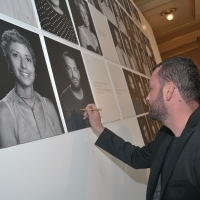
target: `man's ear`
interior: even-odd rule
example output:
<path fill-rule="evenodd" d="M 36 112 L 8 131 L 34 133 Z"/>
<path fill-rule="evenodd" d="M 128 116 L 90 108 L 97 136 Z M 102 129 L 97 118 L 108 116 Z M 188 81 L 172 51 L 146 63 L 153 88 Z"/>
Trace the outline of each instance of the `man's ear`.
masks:
<path fill-rule="evenodd" d="M 167 82 L 164 87 L 164 95 L 166 100 L 169 101 L 172 97 L 174 92 L 175 86 L 173 82 Z"/>

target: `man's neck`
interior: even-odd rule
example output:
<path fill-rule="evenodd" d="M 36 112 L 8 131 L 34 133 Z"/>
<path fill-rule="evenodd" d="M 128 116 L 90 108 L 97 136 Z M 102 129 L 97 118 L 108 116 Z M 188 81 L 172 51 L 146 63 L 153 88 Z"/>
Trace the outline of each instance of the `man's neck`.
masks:
<path fill-rule="evenodd" d="M 168 127 L 173 133 L 175 136 L 176 137 L 180 137 L 189 119 L 192 114 L 199 106 L 199 104 L 197 103 L 193 103 L 192 105 L 187 107 L 175 110 L 173 112 L 169 113 L 169 117 L 168 118 L 164 123 L 164 125 Z"/>
<path fill-rule="evenodd" d="M 78 89 L 79 90 L 74 90 L 71 86 L 71 90 L 75 97 L 80 100 L 83 99 L 83 92 L 82 88 Z"/>

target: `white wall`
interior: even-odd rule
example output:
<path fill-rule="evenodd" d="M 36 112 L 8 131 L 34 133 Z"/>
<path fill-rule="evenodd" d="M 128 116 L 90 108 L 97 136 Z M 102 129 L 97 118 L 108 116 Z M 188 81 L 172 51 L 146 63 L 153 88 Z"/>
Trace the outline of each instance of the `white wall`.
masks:
<path fill-rule="evenodd" d="M 145 199 L 146 193 L 146 186 L 148 178 L 149 170 L 135 170 L 95 146 L 96 137 L 90 128 L 69 133 L 58 136 L 24 144 L 0 150 L 0 199 L 5 200 L 92 200 L 119 200 L 123 199 L 128 200 L 140 200 Z M 140 146 L 144 145 L 136 117 L 132 117 L 105 124 L 104 125 L 126 140 Z M 153 49 L 155 53 L 157 62 L 159 62 L 160 58 L 155 40 L 152 34 L 152 31 L 147 22 L 143 19 L 147 29 L 147 33 L 152 43 Z M 14 22 L 16 21 L 2 15 L 0 15 L 1 18 Z M 25 26 L 33 30 L 34 27 Z"/>

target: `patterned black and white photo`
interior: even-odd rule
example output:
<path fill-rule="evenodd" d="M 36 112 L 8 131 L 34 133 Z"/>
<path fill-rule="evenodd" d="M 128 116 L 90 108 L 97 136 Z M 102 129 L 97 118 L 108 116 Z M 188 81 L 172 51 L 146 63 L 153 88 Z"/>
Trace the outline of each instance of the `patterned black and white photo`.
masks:
<path fill-rule="evenodd" d="M 88 2 L 92 5 L 99 11 L 102 13 L 103 13 L 103 11 L 101 5 L 101 0 L 88 0 Z"/>
<path fill-rule="evenodd" d="M 132 56 L 131 60 L 132 58 L 132 63 L 134 63 L 134 70 L 138 71 L 139 73 L 139 68 L 138 67 L 139 65 L 138 56 L 139 58 L 137 46 L 133 41 L 134 40 L 130 40 L 131 48 Z"/>
<path fill-rule="evenodd" d="M 158 131 L 159 131 L 155 123 L 155 120 L 152 120 L 149 116 L 148 114 L 145 116 L 148 124 L 151 135 L 153 140 L 154 140 Z"/>
<path fill-rule="evenodd" d="M 71 10 L 76 28 L 77 32 L 79 37 L 80 45 L 86 49 L 87 49 L 95 53 L 102 55 L 101 47 L 100 46 L 96 31 L 94 25 L 87 2 L 83 0 L 78 1 L 74 0 L 70 0 L 69 2 Z"/>
<path fill-rule="evenodd" d="M 121 8 L 120 7 L 116 1 L 114 1 L 113 4 L 113 9 L 116 19 L 118 27 L 120 30 L 127 34 L 125 25 L 123 21 L 121 11 L 120 13 Z"/>
<path fill-rule="evenodd" d="M 112 10 L 111 1 L 109 0 L 102 0 L 101 6 L 104 14 L 108 20 L 114 24 L 116 27 L 117 25 L 117 23 L 116 18 L 114 14 L 114 11 Z"/>
<path fill-rule="evenodd" d="M 62 134 L 63 130 L 59 116 L 53 91 L 40 41 L 39 36 L 36 34 L 16 26 L 4 21 L 0 20 L 0 30 L 1 44 L 0 61 L 1 65 L 0 82 L 0 140 L 0 148 L 8 147 L 37 140 Z"/>
<path fill-rule="evenodd" d="M 124 8 L 129 15 L 131 15 L 130 7 L 129 2 L 130 4 L 130 0 L 124 0 Z"/>
<path fill-rule="evenodd" d="M 111 33 L 115 47 L 118 57 L 120 64 L 124 66 L 127 66 L 129 61 L 128 62 L 128 58 L 125 52 L 125 48 L 124 48 L 122 40 L 120 34 L 119 29 L 110 22 L 109 21 L 109 25 Z"/>
<path fill-rule="evenodd" d="M 133 73 L 127 70 L 123 69 L 124 74 L 126 81 L 128 87 L 132 102 L 133 102 L 133 105 L 137 116 L 138 115 L 144 113 L 144 109 L 143 109 L 141 101 L 137 88 L 137 86 L 133 77 Z"/>
<path fill-rule="evenodd" d="M 137 118 L 141 132 L 144 142 L 145 146 L 146 145 L 153 140 L 152 135 L 151 137 L 151 133 L 148 126 L 145 116 L 142 116 Z"/>
<path fill-rule="evenodd" d="M 149 111 L 149 107 L 147 102 L 146 99 L 147 95 L 146 97 L 143 86 L 141 79 L 142 78 L 138 75 L 137 74 L 133 74 L 133 75 L 136 85 L 138 92 L 143 108 L 144 112 L 148 112 Z"/>
<path fill-rule="evenodd" d="M 35 2 L 40 22 L 41 26 L 42 29 L 51 33 L 67 40 L 74 43 L 78 44 L 78 43 L 75 32 L 69 13 L 65 0 L 35 0 Z"/>
<path fill-rule="evenodd" d="M 33 26 L 37 27 L 37 24 L 35 16 L 31 2 L 31 0 L 0 0 L 0 13 L 4 14 L 18 20 Z"/>
<path fill-rule="evenodd" d="M 131 69 L 136 70 L 135 67 L 135 65 L 132 51 L 129 39 L 126 35 L 122 33 L 121 36 L 122 34 L 123 41 L 125 48 L 126 52 L 126 56 L 128 57 L 127 67 Z"/>
<path fill-rule="evenodd" d="M 77 50 L 55 41 L 47 38 L 44 39 L 46 43 L 51 65 L 53 72 L 61 105 L 63 112 L 68 132 L 79 130 L 85 128 L 90 127 L 89 120 L 83 120 L 83 112 L 79 109 L 83 109 L 90 103 L 94 103 L 94 101 L 88 79 L 82 57 L 80 51 Z"/>

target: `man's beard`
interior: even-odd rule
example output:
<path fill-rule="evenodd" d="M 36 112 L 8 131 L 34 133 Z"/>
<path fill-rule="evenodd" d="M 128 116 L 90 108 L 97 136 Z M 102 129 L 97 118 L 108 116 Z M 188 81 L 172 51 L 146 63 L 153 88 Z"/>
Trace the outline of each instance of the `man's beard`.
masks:
<path fill-rule="evenodd" d="M 73 90 L 78 91 L 80 90 L 80 80 L 76 80 L 79 81 L 75 84 L 72 80 L 71 82 L 71 86 Z"/>
<path fill-rule="evenodd" d="M 165 106 L 163 97 L 162 90 L 160 90 L 158 95 L 157 97 L 152 104 L 153 105 L 150 105 L 149 117 L 154 120 L 156 120 L 164 124 L 164 122 L 166 119 L 168 115 L 168 112 Z"/>

